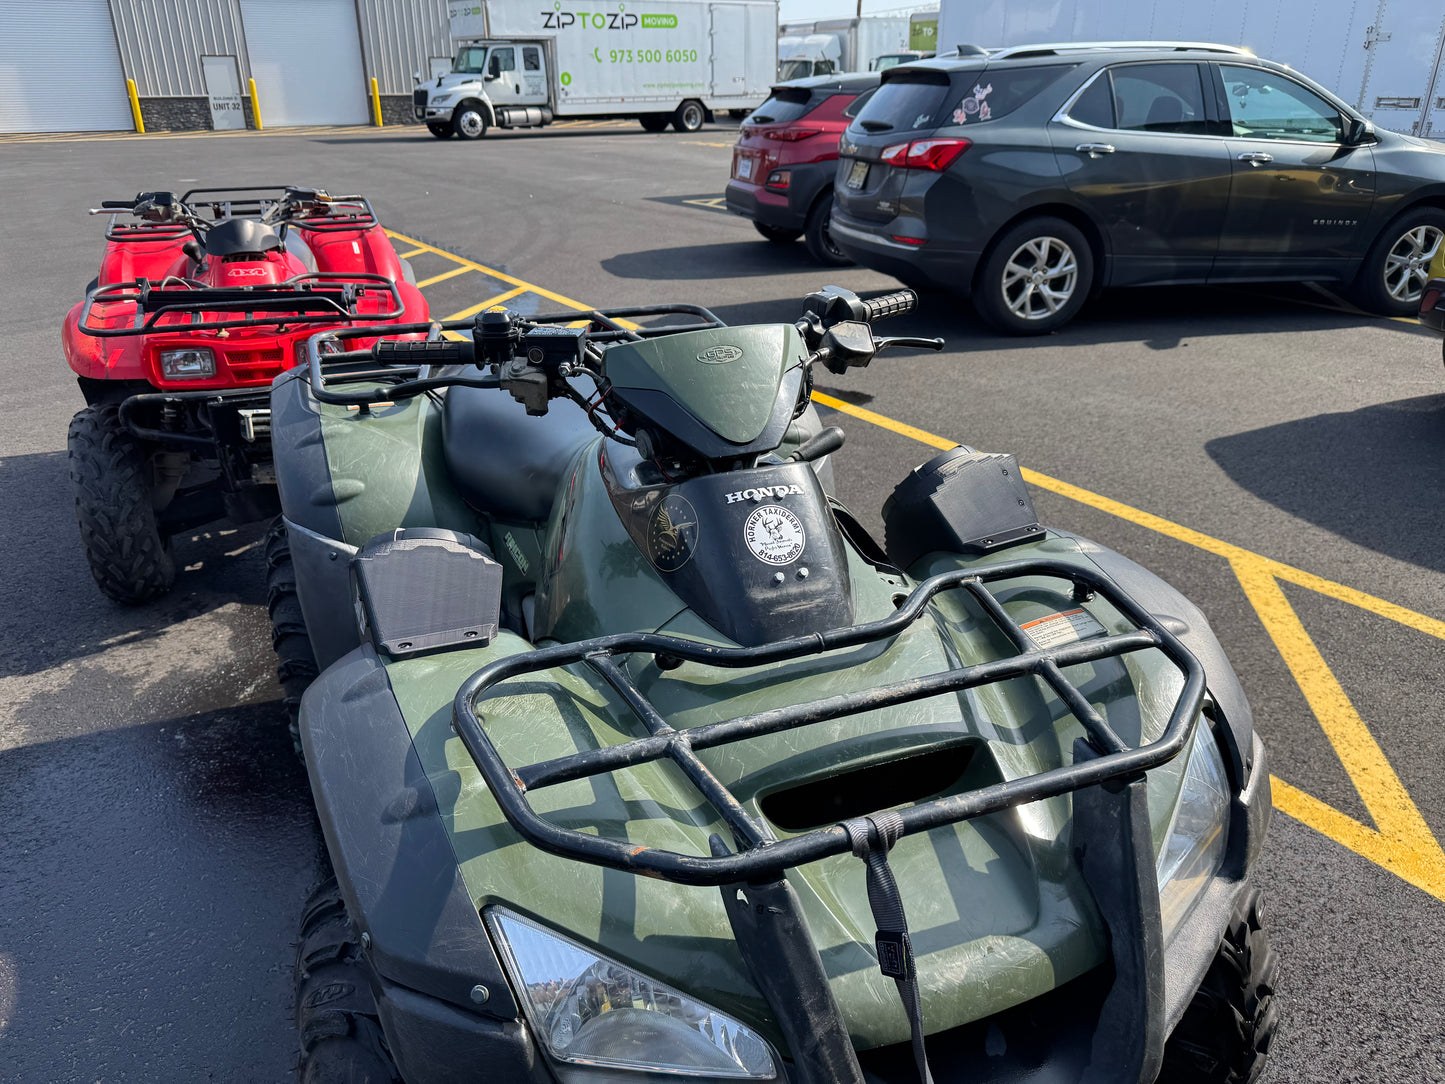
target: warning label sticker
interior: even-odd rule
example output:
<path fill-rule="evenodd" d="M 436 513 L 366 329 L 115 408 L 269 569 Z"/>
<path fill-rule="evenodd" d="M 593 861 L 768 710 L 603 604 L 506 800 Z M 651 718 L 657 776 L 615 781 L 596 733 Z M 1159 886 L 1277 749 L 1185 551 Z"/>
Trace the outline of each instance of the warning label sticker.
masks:
<path fill-rule="evenodd" d="M 1080 608 L 1068 611 L 1054 613 L 1020 625 L 1036 648 L 1045 649 L 1073 642 L 1103 633 L 1104 627 L 1084 609 Z"/>

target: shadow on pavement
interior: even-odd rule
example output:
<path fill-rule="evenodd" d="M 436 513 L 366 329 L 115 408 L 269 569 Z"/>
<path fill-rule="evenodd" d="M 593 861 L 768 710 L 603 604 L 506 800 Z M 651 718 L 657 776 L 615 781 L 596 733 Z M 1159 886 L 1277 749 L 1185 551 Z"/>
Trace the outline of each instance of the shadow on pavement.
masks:
<path fill-rule="evenodd" d="M 619 278 L 664 282 L 756 277 L 815 271 L 821 284 L 831 280 L 832 272 L 813 261 L 802 244 L 773 244 L 759 238 L 755 240 L 664 248 L 621 254 L 601 261 L 602 270 Z M 711 213 L 700 208 L 702 214 Z"/>
<path fill-rule="evenodd" d="M 292 753 L 281 704 L 270 701 L 0 751 L 0 817 L 8 856 L 21 856 L 0 879 L 0 1022 L 6 1079 L 142 1081 L 226 1079 L 287 1080 L 295 1067 L 291 965 L 301 903 L 319 875 L 321 849 L 304 772 Z"/>
<path fill-rule="evenodd" d="M 1351 412 L 1323 414 L 1213 440 L 1204 445 L 1208 454 L 1240 486 L 1288 513 L 1377 552 L 1432 570 L 1445 572 L 1445 514 L 1440 499 L 1445 490 L 1445 393 L 1375 405 Z"/>
<path fill-rule="evenodd" d="M 265 605 L 264 564 L 259 545 L 266 525 L 252 524 L 236 527 L 218 523 L 173 538 L 173 550 L 180 569 L 175 588 L 160 600 L 137 607 L 119 605 L 102 596 L 89 573 L 79 538 L 65 451 L 0 458 L 0 520 L 25 544 L 11 548 L 0 568 L 0 594 L 5 600 L 0 625 L 0 677 L 33 673 L 119 645 L 154 638 L 180 622 L 206 614 L 230 603 Z"/>
<path fill-rule="evenodd" d="M 1413 325 L 1381 321 L 1367 315 L 1316 307 L 1306 299 L 1307 289 L 1271 285 L 1269 293 L 1246 292 L 1242 289 L 1197 286 L 1144 288 L 1107 291 L 1085 308 L 1077 320 L 1049 335 L 1016 337 L 997 333 L 981 321 L 966 298 L 937 291 L 923 291 L 914 313 L 878 324 L 879 335 L 915 335 L 946 338 L 949 351 L 1028 349 L 1037 346 L 1086 348 L 1126 342 L 1141 343 L 1151 350 L 1171 351 L 1192 338 L 1232 335 L 1289 334 L 1373 326 L 1425 338 L 1434 336 Z M 815 289 L 827 283 L 847 282 L 849 269 L 826 269 L 808 260 L 802 246 L 735 243 L 621 255 L 603 263 L 604 269 L 624 277 L 635 259 L 640 270 L 655 260 L 677 279 L 726 276 L 731 265 L 734 276 L 810 271 L 805 289 Z M 726 322 L 738 324 L 796 319 L 802 310 L 801 295 L 793 299 L 773 299 L 740 305 L 710 307 Z M 887 291 L 864 291 L 864 297 Z"/>

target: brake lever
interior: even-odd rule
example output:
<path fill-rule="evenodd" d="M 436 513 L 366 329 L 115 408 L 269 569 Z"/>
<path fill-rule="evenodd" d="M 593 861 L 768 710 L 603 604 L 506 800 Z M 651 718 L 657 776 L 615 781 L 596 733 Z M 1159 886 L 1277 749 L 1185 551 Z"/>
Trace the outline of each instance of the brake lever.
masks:
<path fill-rule="evenodd" d="M 875 353 L 891 347 L 913 348 L 940 351 L 945 348 L 945 340 L 941 338 L 931 338 L 900 336 L 898 337 L 887 337 L 876 340 Z"/>

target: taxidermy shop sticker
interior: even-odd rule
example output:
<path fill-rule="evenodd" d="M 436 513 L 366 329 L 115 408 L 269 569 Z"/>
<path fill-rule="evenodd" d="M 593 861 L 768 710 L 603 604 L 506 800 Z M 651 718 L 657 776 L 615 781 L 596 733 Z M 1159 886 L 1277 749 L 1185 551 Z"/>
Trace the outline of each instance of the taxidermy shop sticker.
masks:
<path fill-rule="evenodd" d="M 801 556 L 805 543 L 805 535 L 802 523 L 794 513 L 780 505 L 766 505 L 755 510 L 746 520 L 744 531 L 745 541 L 753 555 L 760 560 L 773 565 L 789 564 Z"/>
<path fill-rule="evenodd" d="M 1037 648 L 1045 649 L 1076 641 L 1100 634 L 1105 631 L 1102 625 L 1082 608 L 1063 612 L 1057 612 L 1021 625 L 1022 629 Z"/>

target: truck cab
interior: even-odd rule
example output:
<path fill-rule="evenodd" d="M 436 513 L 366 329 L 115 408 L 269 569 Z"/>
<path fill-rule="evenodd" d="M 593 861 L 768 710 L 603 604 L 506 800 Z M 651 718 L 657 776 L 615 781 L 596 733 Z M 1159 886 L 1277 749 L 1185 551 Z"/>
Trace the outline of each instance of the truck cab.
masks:
<path fill-rule="evenodd" d="M 480 139 L 490 127 L 510 128 L 544 126 L 553 120 L 548 51 L 543 41 L 465 41 L 459 47 L 450 72 L 417 85 L 413 92 L 413 114 L 438 138 Z"/>

